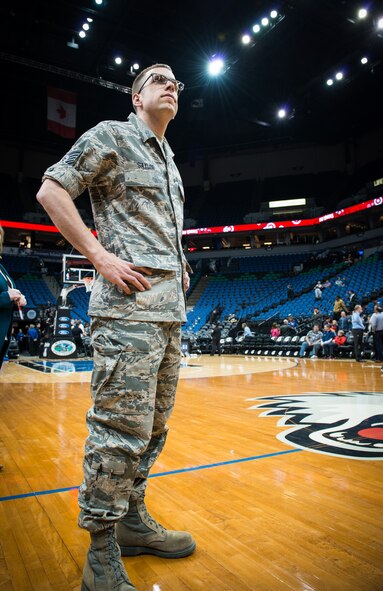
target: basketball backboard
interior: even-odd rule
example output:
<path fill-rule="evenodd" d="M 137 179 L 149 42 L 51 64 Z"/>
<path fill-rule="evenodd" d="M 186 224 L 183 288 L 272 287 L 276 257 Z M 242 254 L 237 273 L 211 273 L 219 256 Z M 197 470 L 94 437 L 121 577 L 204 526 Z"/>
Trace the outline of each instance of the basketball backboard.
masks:
<path fill-rule="evenodd" d="M 90 278 L 94 279 L 96 275 L 96 270 L 88 259 L 82 255 L 74 255 L 64 254 L 62 261 L 62 284 L 84 284 L 84 278 Z"/>

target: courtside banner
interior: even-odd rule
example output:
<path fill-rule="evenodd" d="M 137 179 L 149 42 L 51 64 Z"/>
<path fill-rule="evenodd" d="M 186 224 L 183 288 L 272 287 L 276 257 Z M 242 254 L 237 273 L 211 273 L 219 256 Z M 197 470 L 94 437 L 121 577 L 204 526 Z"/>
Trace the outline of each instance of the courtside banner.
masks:
<path fill-rule="evenodd" d="M 74 93 L 52 87 L 48 87 L 47 118 L 47 125 L 48 131 L 50 131 L 65 138 L 74 139 L 76 135 L 76 109 L 77 95 Z"/>

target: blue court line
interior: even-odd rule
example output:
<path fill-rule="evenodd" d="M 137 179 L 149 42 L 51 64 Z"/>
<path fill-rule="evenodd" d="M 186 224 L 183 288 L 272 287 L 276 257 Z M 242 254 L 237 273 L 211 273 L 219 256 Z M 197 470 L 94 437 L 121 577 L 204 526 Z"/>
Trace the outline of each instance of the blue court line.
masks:
<path fill-rule="evenodd" d="M 190 472 L 229 465 L 251 461 L 300 452 L 304 450 L 299 449 L 291 449 L 293 450 L 288 450 L 255 456 L 226 461 L 210 464 L 202 465 L 153 474 L 149 475 L 149 478 L 153 478 L 167 476 L 177 474 Z M 64 488 L 42 491 L 38 491 L 10 496 L 0 497 L 0 502 L 24 498 L 35 497 L 45 495 L 71 491 L 72 490 L 78 490 L 80 486 L 73 486 Z"/>

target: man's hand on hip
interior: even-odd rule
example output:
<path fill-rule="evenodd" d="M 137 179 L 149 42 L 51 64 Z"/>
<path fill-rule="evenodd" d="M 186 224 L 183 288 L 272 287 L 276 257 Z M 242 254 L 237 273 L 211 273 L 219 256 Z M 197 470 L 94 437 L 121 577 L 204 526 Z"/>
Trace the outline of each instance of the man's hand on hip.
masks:
<path fill-rule="evenodd" d="M 141 292 L 151 288 L 150 282 L 146 279 L 142 273 L 149 275 L 153 274 L 150 269 L 143 267 L 136 267 L 134 264 L 121 259 L 112 253 L 106 252 L 101 259 L 95 265 L 98 272 L 106 279 L 117 286 L 128 295 L 132 293 L 133 290 L 126 284 L 129 284 Z"/>

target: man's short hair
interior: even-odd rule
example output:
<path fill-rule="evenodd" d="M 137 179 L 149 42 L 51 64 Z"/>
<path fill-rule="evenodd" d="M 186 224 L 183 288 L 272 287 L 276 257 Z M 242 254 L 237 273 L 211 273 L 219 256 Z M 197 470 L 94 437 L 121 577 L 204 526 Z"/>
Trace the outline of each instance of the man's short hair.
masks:
<path fill-rule="evenodd" d="M 139 73 L 135 78 L 132 85 L 132 95 L 138 92 L 138 90 L 143 83 L 145 78 L 145 76 L 149 71 L 154 69 L 155 68 L 166 68 L 170 70 L 171 71 L 172 70 L 170 66 L 166 64 L 158 63 L 156 63 L 146 68 Z"/>

